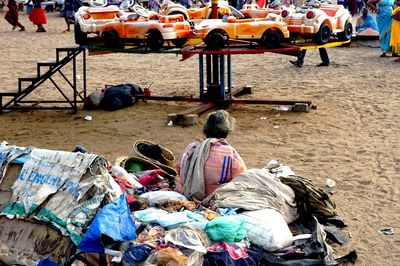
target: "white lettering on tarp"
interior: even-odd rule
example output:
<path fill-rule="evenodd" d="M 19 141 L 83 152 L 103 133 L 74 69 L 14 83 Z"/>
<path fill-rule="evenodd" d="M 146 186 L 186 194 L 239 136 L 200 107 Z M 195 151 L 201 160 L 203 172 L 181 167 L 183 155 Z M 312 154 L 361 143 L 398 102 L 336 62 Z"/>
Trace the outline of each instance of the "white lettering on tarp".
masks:
<path fill-rule="evenodd" d="M 64 186 L 63 191 L 70 194 L 75 198 L 79 197 L 81 188 L 79 184 L 68 179 L 34 170 L 27 171 L 22 169 L 18 178 L 20 181 L 27 180 L 27 187 L 30 187 L 29 183 L 32 184 L 45 185 L 43 184 L 50 185 L 56 187 Z M 46 165 L 52 168 L 55 164 L 50 163 Z M 26 187 L 24 190 L 25 191 Z"/>

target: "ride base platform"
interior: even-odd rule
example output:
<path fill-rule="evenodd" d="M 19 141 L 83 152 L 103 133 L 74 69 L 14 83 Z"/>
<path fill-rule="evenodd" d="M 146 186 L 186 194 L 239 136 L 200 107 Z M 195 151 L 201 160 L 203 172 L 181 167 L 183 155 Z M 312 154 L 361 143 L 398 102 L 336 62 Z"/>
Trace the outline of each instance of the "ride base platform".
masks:
<path fill-rule="evenodd" d="M 240 95 L 252 93 L 252 88 L 247 86 L 233 89 L 232 82 L 232 69 L 231 56 L 239 54 L 253 54 L 276 53 L 292 56 L 299 56 L 302 50 L 337 47 L 350 43 L 350 41 L 343 42 L 333 40 L 323 45 L 317 45 L 310 42 L 305 42 L 287 43 L 278 48 L 272 49 L 267 49 L 253 42 L 231 41 L 226 48 L 219 50 L 210 50 L 203 44 L 196 44 L 182 48 L 178 48 L 168 44 L 159 51 L 156 52 L 144 47 L 132 46 L 126 46 L 118 48 L 108 48 L 103 46 L 93 45 L 87 46 L 90 55 L 94 55 L 108 53 L 121 53 L 146 54 L 153 53 L 182 55 L 181 61 L 186 60 L 194 55 L 198 55 L 199 67 L 199 97 L 175 96 L 156 96 L 150 95 L 149 90 L 143 95 L 138 95 L 135 99 L 144 101 L 153 100 L 174 101 L 199 102 L 200 104 L 179 113 L 168 114 L 168 121 L 176 125 L 188 126 L 197 123 L 197 119 L 199 114 L 213 108 L 225 108 L 231 104 L 252 104 L 261 105 L 265 104 L 276 105 L 287 105 L 292 106 L 292 111 L 307 112 L 311 109 L 317 109 L 309 100 L 284 100 L 262 99 L 237 99 Z"/>

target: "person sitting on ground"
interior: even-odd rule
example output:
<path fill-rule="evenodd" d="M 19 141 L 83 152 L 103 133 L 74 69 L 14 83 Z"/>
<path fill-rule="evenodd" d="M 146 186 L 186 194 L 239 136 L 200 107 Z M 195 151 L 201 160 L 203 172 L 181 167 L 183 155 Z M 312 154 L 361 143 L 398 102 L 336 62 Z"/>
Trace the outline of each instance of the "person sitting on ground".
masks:
<path fill-rule="evenodd" d="M 201 201 L 221 185 L 230 181 L 236 176 L 247 170 L 247 168 L 243 160 L 236 150 L 230 145 L 226 139 L 229 133 L 234 129 L 235 123 L 235 119 L 227 112 L 223 110 L 219 110 L 208 115 L 204 126 L 204 132 L 206 139 L 194 142 L 188 145 L 185 150 L 180 161 L 177 166 L 177 170 L 180 180 L 176 190 L 189 198 L 193 197 Z"/>
<path fill-rule="evenodd" d="M 368 15 L 368 8 L 363 8 L 362 11 L 362 15 L 357 19 L 356 28 L 357 33 L 358 33 L 367 29 L 368 28 L 370 28 L 376 31 L 378 31 L 378 27 L 373 18 L 369 13 Z"/>

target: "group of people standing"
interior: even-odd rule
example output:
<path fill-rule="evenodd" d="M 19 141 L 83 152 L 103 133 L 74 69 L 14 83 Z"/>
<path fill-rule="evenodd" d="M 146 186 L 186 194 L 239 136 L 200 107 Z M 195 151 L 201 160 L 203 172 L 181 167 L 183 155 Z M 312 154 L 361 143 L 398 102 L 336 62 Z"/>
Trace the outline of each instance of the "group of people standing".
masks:
<path fill-rule="evenodd" d="M 33 8 L 29 15 L 29 19 L 33 24 L 37 26 L 36 32 L 46 32 L 46 31 L 43 25 L 47 24 L 47 20 L 46 15 L 42 6 L 42 0 L 31 0 L 25 5 L 28 5 L 31 1 L 33 4 Z M 26 28 L 19 21 L 18 8 L 18 4 L 17 0 L 9 0 L 5 4 L 8 8 L 5 18 L 10 25 L 11 23 L 13 31 L 19 27 L 19 31 L 26 31 Z M 64 16 L 67 27 L 66 32 L 70 32 L 70 25 L 74 23 L 74 15 L 78 8 L 81 6 L 79 0 L 65 0 L 64 5 L 62 12 L 63 18 Z"/>
<path fill-rule="evenodd" d="M 398 0 L 395 4 L 395 0 L 369 0 L 367 4 L 369 8 L 376 12 L 376 18 L 379 34 L 380 44 L 382 52 L 381 57 L 387 57 L 387 53 L 391 53 L 393 57 L 398 57 L 400 52 L 400 0 Z M 392 9 L 396 3 L 397 8 L 394 10 Z M 400 57 L 394 61 L 400 62 Z"/>
<path fill-rule="evenodd" d="M 37 32 L 46 32 L 45 28 L 42 26 L 47 23 L 47 19 L 43 9 L 42 10 L 41 4 L 41 0 L 32 0 L 33 4 L 33 8 L 29 15 L 29 18 L 32 23 L 37 26 Z M 19 21 L 18 8 L 18 4 L 16 0 L 9 0 L 6 4 L 8 8 L 8 12 L 6 13 L 5 18 L 12 26 L 13 31 L 14 30 L 20 27 L 20 31 L 26 31 L 26 28 Z"/>

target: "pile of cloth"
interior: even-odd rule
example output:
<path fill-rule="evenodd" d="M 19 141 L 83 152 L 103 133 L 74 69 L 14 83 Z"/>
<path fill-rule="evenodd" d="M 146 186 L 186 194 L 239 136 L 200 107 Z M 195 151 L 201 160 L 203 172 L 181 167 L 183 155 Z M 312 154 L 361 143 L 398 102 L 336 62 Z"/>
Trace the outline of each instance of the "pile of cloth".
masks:
<path fill-rule="evenodd" d="M 170 150 L 150 141 L 139 140 L 134 143 L 131 155 L 119 158 L 114 164 L 107 163 L 107 173 L 102 173 L 102 180 L 107 180 L 107 197 L 102 193 L 102 202 L 97 205 L 97 214 L 91 214 L 92 221 L 83 223 L 79 230 L 71 230 L 71 226 L 65 228 L 63 234 L 73 233 L 76 252 L 61 263 L 69 265 L 83 263 L 94 265 L 166 265 L 170 266 L 205 265 L 337 265 L 343 262 L 354 262 L 357 257 L 355 250 L 340 258 L 334 256 L 332 247 L 328 243 L 343 244 L 349 239 L 339 231 L 346 225 L 336 212 L 334 203 L 325 192 L 315 186 L 306 179 L 295 175 L 291 169 L 276 162 L 271 162 L 263 169 L 250 169 L 235 177 L 232 181 L 221 186 L 203 200 L 189 199 L 174 190 L 176 184 L 175 157 Z M 3 148 L 3 153 L 0 152 L 0 170 L 5 168 L 11 157 L 15 160 L 16 154 L 25 154 L 30 152 Z M 39 260 L 39 265 L 50 263 L 52 257 Z M 88 156 L 85 166 L 89 165 L 97 156 Z"/>

